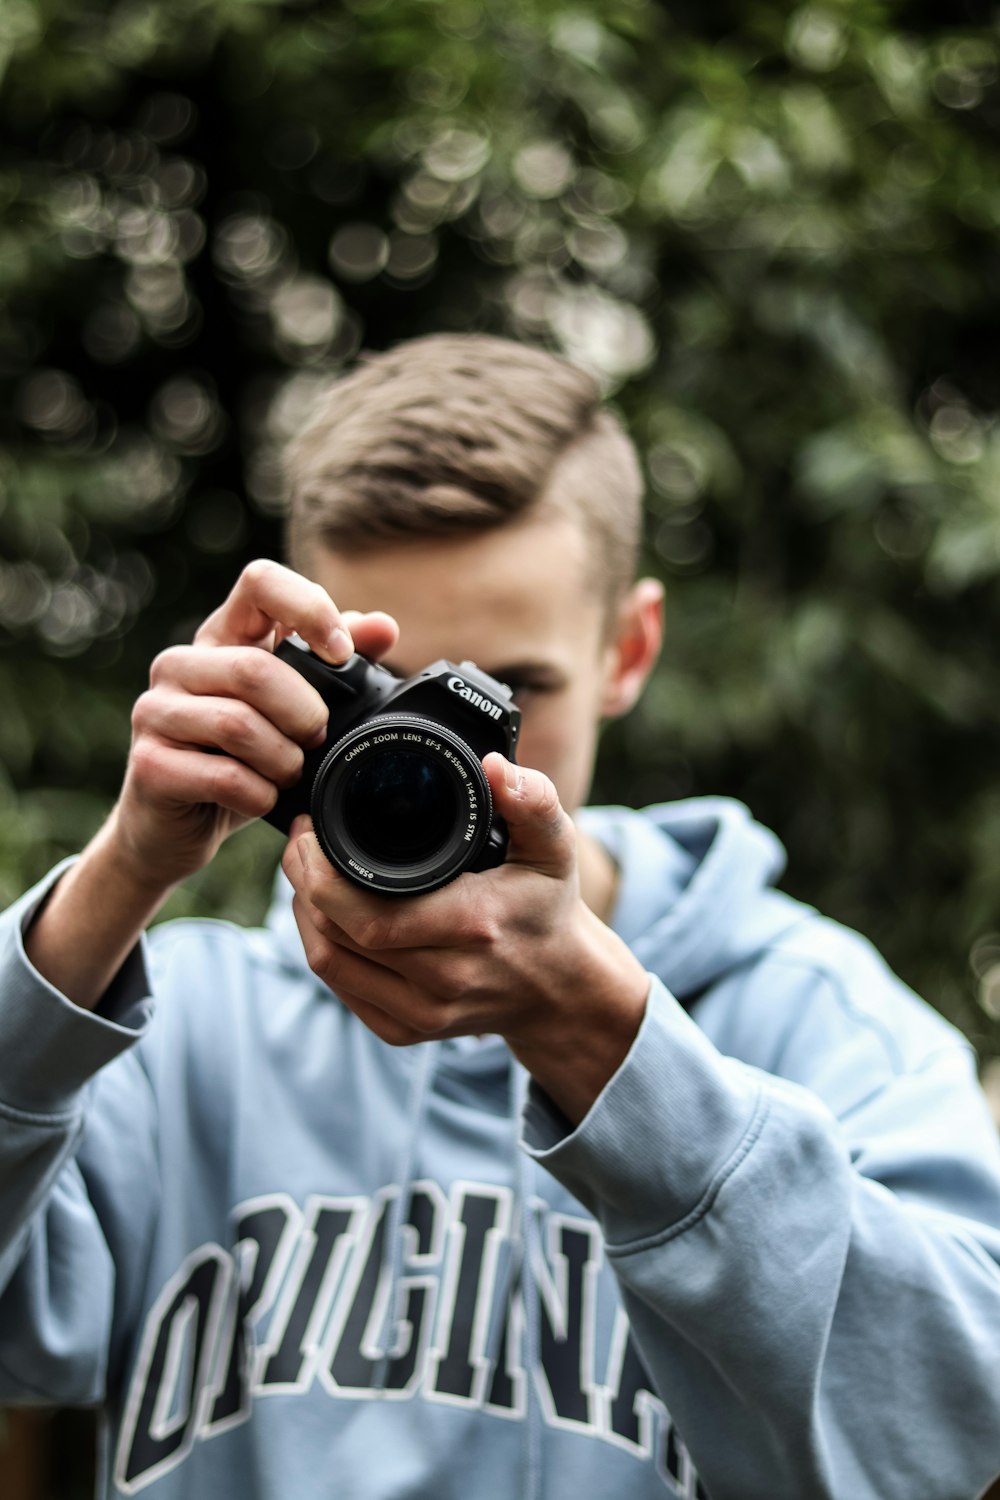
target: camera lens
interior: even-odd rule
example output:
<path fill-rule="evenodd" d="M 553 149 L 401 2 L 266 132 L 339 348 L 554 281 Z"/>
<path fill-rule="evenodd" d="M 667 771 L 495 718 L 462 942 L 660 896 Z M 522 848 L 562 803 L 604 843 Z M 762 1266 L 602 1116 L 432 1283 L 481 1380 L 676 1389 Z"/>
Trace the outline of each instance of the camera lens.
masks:
<path fill-rule="evenodd" d="M 376 862 L 407 863 L 426 860 L 447 842 L 460 812 L 455 784 L 439 763 L 416 751 L 386 750 L 367 756 L 343 783 L 342 800 L 345 829 L 350 839 Z"/>
<path fill-rule="evenodd" d="M 492 800 L 486 775 L 476 754 L 453 730 L 435 721 L 401 713 L 378 716 L 353 727 L 328 753 L 315 776 L 310 805 L 315 832 L 329 861 L 355 882 L 385 894 L 412 894 L 433 890 L 455 878 L 476 861 L 491 835 Z"/>

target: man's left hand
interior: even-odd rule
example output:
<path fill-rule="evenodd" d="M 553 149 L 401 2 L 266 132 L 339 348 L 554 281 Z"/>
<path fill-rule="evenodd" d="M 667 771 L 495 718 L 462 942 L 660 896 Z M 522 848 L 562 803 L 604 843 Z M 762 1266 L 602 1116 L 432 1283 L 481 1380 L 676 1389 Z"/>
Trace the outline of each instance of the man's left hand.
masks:
<path fill-rule="evenodd" d="M 624 943 L 589 910 L 579 894 L 575 829 L 548 777 L 491 753 L 484 762 L 497 813 L 507 822 L 510 840 L 506 862 L 495 870 L 464 875 L 437 891 L 409 898 L 379 896 L 355 886 L 329 864 L 305 819 L 295 825 L 282 864 L 295 892 L 293 908 L 310 967 L 368 1027 L 391 1046 L 470 1034 L 498 1033 L 572 1123 L 579 1122 L 628 1052 L 644 1013 L 649 977 Z"/>

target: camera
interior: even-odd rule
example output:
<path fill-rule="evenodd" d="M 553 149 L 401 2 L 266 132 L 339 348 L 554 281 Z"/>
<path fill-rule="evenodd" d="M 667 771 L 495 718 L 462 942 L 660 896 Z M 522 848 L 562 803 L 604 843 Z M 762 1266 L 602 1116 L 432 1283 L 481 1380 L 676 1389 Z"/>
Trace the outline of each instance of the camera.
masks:
<path fill-rule="evenodd" d="M 266 820 L 286 835 L 295 816 L 308 811 L 320 844 L 331 864 L 359 886 L 385 894 L 411 895 L 436 890 L 467 870 L 482 871 L 503 863 L 508 840 L 504 821 L 494 814 L 490 789 L 481 761 L 492 750 L 514 758 L 521 719 L 509 689 L 468 661 L 457 666 L 442 659 L 405 681 L 356 653 L 342 666 L 330 666 L 293 635 L 279 645 L 275 654 L 295 669 L 320 692 L 330 711 L 326 742 L 306 752 L 303 773 L 294 787 L 282 791 Z"/>

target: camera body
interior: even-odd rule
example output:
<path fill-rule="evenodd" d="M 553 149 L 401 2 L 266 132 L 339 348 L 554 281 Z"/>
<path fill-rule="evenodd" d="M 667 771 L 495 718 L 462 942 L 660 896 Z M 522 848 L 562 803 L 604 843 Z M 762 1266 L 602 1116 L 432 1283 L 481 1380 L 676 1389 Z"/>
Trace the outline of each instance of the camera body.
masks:
<path fill-rule="evenodd" d="M 266 820 L 286 835 L 295 816 L 309 812 L 322 850 L 333 865 L 357 885 L 386 894 L 415 894 L 437 889 L 467 870 L 483 870 L 502 864 L 507 848 L 507 827 L 493 811 L 490 787 L 480 762 L 492 750 L 514 759 L 521 718 L 508 688 L 467 661 L 458 666 L 442 659 L 405 681 L 355 653 L 343 666 L 331 666 L 292 636 L 275 651 L 319 691 L 329 709 L 328 733 L 322 746 L 306 752 L 302 775 L 294 787 L 282 791 Z"/>

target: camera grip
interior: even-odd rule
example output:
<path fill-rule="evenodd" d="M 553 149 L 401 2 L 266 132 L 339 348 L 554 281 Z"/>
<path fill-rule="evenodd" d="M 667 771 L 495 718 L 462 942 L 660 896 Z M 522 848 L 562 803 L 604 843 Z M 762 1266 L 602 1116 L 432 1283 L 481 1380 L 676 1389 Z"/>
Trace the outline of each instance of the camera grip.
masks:
<path fill-rule="evenodd" d="M 286 836 L 296 816 L 309 811 L 311 790 L 317 771 L 329 749 L 361 706 L 363 693 L 371 675 L 371 664 L 356 652 L 340 667 L 325 662 L 295 637 L 289 637 L 276 647 L 274 655 L 292 667 L 318 691 L 331 712 L 326 739 L 319 747 L 306 751 L 301 777 L 293 787 L 280 790 L 276 805 L 262 819 Z"/>

